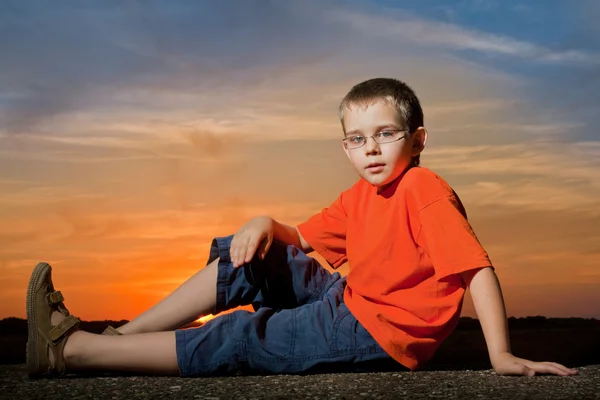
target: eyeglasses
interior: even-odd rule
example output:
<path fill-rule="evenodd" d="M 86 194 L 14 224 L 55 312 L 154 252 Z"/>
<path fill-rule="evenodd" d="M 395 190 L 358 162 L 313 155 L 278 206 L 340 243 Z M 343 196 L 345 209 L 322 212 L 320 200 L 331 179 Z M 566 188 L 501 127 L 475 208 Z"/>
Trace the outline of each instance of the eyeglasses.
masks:
<path fill-rule="evenodd" d="M 346 149 L 351 150 L 359 148 L 365 145 L 369 137 L 372 137 L 375 142 L 379 144 L 385 144 L 394 142 L 403 139 L 408 131 L 407 129 L 401 130 L 395 130 L 387 129 L 376 133 L 372 136 L 356 135 L 349 136 L 343 139 L 344 145 Z M 400 134 L 404 132 L 404 136 Z"/>

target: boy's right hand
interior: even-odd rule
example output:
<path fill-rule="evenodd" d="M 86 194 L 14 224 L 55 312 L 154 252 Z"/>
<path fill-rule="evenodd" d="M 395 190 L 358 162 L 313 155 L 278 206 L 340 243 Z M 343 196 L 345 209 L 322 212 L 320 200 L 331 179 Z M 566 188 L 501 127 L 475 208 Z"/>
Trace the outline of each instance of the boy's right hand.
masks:
<path fill-rule="evenodd" d="M 268 251 L 273 241 L 274 229 L 274 220 L 267 216 L 261 216 L 251 220 L 244 225 L 235 233 L 230 246 L 230 255 L 234 268 L 236 268 L 251 261 L 256 251 L 262 260 Z"/>

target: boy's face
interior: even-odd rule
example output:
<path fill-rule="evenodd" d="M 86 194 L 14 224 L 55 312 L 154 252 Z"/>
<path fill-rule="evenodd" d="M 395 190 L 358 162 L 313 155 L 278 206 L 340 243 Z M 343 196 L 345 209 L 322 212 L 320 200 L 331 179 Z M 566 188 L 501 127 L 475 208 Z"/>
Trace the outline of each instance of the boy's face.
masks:
<path fill-rule="evenodd" d="M 427 136 L 425 129 L 420 127 L 413 134 L 409 134 L 408 129 L 395 109 L 383 101 L 377 101 L 366 107 L 351 106 L 345 110 L 344 115 L 345 134 L 347 145 L 344 146 L 344 150 L 354 168 L 362 178 L 380 189 L 393 181 L 409 166 L 412 158 L 420 153 L 424 147 Z M 366 142 L 360 147 L 354 148 L 349 142 L 348 138 L 352 137 L 355 144 L 361 141 L 356 135 L 361 135 Z M 379 133 L 375 139 L 382 143 L 377 143 L 372 136 Z M 388 142 L 399 138 L 399 140 Z"/>

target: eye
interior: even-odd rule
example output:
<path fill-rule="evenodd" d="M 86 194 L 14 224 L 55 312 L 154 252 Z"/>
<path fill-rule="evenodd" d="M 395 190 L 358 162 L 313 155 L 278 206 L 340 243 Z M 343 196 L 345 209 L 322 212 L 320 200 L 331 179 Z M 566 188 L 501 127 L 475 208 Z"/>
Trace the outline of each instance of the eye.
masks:
<path fill-rule="evenodd" d="M 397 133 L 394 131 L 380 131 L 382 132 L 378 132 L 377 135 L 379 137 L 392 137 Z"/>
<path fill-rule="evenodd" d="M 358 136 L 359 135 L 355 136 L 351 136 L 349 139 L 350 142 L 355 144 L 362 143 L 364 141 L 364 137 L 362 136 Z"/>

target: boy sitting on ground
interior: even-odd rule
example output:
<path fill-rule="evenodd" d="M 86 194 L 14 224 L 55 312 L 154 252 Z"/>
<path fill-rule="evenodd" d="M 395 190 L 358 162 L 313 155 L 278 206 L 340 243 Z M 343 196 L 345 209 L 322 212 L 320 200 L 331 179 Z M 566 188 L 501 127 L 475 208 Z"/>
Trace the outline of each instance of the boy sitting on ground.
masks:
<path fill-rule="evenodd" d="M 458 196 L 442 178 L 418 164 L 427 139 L 422 110 L 415 93 L 405 83 L 392 79 L 377 78 L 355 85 L 343 100 L 338 111 L 344 134 L 343 149 L 361 179 L 326 208 L 294 228 L 267 217 L 253 218 L 232 236 L 213 239 L 208 264 L 161 302 L 118 329 L 109 327 L 102 336 L 78 330 L 79 320 L 67 312 L 62 294 L 53 288 L 50 265 L 40 262 L 32 273 L 27 295 L 28 342 L 27 361 L 29 377 L 56 376 L 83 370 L 105 370 L 189 376 L 240 373 L 300 373 L 380 368 L 416 370 L 424 366 L 458 322 L 466 288 L 470 289 L 487 344 L 491 363 L 496 373 L 532 375 L 536 373 L 571 375 L 578 372 L 553 362 L 534 362 L 513 356 L 509 345 L 506 314 L 500 288 L 493 266 L 469 224 Z M 255 311 L 238 310 L 218 317 L 195 329 L 177 329 L 201 316 L 251 304 Z M 326 271 L 317 261 L 305 255 L 315 250 L 335 269 L 348 261 L 351 270 L 346 277 Z"/>

